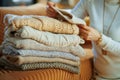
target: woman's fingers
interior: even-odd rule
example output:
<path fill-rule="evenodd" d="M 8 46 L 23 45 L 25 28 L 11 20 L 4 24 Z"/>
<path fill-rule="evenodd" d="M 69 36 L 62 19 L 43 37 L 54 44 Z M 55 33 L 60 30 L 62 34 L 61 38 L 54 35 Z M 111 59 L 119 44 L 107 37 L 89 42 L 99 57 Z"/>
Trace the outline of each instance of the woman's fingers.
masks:
<path fill-rule="evenodd" d="M 91 28 L 85 25 L 80 24 L 77 26 L 81 29 L 84 29 L 89 31 L 90 29 Z"/>
<path fill-rule="evenodd" d="M 52 8 L 48 8 L 47 11 L 48 14 L 56 14 L 56 13 Z"/>
<path fill-rule="evenodd" d="M 80 29 L 80 36 L 85 39 L 88 40 L 89 35 L 89 31 L 88 31 L 84 29 Z"/>
<path fill-rule="evenodd" d="M 55 3 L 51 2 L 47 2 L 47 5 L 50 7 L 54 6 L 55 7 L 56 6 Z"/>
<path fill-rule="evenodd" d="M 90 32 L 88 30 L 84 29 L 81 28 L 80 31 L 80 33 L 88 34 Z"/>
<path fill-rule="evenodd" d="M 48 5 L 47 10 L 47 14 L 50 18 L 51 17 L 55 18 L 57 14 L 56 11 L 51 7 L 55 7 L 56 6 L 55 3 L 52 2 L 48 2 L 47 5 Z"/>
<path fill-rule="evenodd" d="M 91 40 L 92 36 L 88 35 L 90 34 L 85 33 L 81 33 L 80 35 L 83 39 L 87 40 Z"/>
<path fill-rule="evenodd" d="M 98 31 L 91 27 L 83 26 L 79 26 L 80 30 L 80 34 L 83 38 L 87 40 L 91 40 L 95 41 L 99 39 L 100 35 L 100 33 Z"/>
<path fill-rule="evenodd" d="M 79 28 L 89 31 L 90 31 L 90 27 L 86 26 L 82 27 Z"/>
<path fill-rule="evenodd" d="M 81 33 L 80 36 L 81 37 L 85 39 L 85 38 L 87 35 L 88 34 Z"/>
<path fill-rule="evenodd" d="M 50 17 L 55 17 L 57 15 L 50 12 L 47 12 L 47 15 Z"/>

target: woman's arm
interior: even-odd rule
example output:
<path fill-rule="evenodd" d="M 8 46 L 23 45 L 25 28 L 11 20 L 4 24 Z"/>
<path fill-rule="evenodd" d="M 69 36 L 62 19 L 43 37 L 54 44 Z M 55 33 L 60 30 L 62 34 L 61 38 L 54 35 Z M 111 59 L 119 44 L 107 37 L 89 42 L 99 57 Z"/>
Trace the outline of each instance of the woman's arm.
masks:
<path fill-rule="evenodd" d="M 103 34 L 102 33 L 102 38 L 101 42 L 99 42 L 98 46 L 99 46 L 104 50 L 108 51 L 112 54 L 118 56 L 120 56 L 120 42 L 118 42 L 114 40 L 113 40 L 109 37 L 108 37 Z"/>
<path fill-rule="evenodd" d="M 113 38 L 108 37 L 103 34 L 100 35 L 100 33 L 98 31 L 91 27 L 81 25 L 77 25 L 80 27 L 80 33 L 81 37 L 82 37 L 86 40 L 88 40 L 96 42 L 96 44 L 104 50 L 105 50 L 109 52 L 113 55 L 120 56 L 120 42 L 118 42 L 114 40 L 111 39 Z"/>
<path fill-rule="evenodd" d="M 76 6 L 72 9 L 71 13 L 77 17 L 82 18 L 82 19 L 86 16 L 88 15 L 87 12 L 86 8 L 86 4 L 87 0 L 80 0 Z"/>

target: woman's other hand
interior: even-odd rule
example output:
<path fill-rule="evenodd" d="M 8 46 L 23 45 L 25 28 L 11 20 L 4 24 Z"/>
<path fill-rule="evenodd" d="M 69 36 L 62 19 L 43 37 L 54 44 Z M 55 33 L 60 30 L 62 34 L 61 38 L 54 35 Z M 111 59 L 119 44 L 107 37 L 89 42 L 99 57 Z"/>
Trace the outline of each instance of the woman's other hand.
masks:
<path fill-rule="evenodd" d="M 96 30 L 94 28 L 82 25 L 78 25 L 78 26 L 80 29 L 80 36 L 84 38 L 86 40 L 91 40 L 96 41 L 101 37 L 100 33 Z"/>
<path fill-rule="evenodd" d="M 56 7 L 55 3 L 51 2 L 48 2 L 47 5 L 48 5 L 47 10 L 47 16 L 54 18 L 57 16 L 57 12 L 51 7 Z"/>

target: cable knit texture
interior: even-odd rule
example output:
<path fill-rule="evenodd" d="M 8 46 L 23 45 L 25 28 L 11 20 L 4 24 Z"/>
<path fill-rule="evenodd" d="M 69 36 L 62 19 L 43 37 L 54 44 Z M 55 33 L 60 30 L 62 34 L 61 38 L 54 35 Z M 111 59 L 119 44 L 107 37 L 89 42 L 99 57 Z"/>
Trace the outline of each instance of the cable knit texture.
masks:
<path fill-rule="evenodd" d="M 80 44 L 84 44 L 85 43 L 84 40 L 77 35 L 73 35 L 63 34 L 56 34 L 49 32 L 45 32 L 36 30 L 28 26 L 25 26 L 23 27 L 14 33 L 13 35 L 15 35 L 15 37 L 19 37 L 27 39 L 32 39 L 37 41 L 41 43 L 46 45 L 51 46 L 63 47 L 76 45 Z M 10 30 L 9 28 L 7 31 L 6 34 L 7 32 L 8 34 L 12 33 L 12 31 L 9 31 L 8 30 Z M 9 33 L 8 32 L 11 32 Z"/>
<path fill-rule="evenodd" d="M 73 61 L 65 59 L 59 58 L 50 58 L 42 57 L 38 57 L 34 56 L 36 57 L 27 56 L 21 57 L 23 56 L 12 56 L 8 55 L 10 56 L 4 56 L 6 60 L 7 60 L 11 63 L 16 65 L 20 65 L 28 63 L 33 63 L 46 62 L 59 62 L 67 64 L 74 66 L 78 66 L 78 68 L 80 64 L 79 61 Z"/>
<path fill-rule="evenodd" d="M 57 33 L 68 34 L 79 34 L 79 27 L 78 29 L 77 25 L 68 23 L 69 22 L 62 22 L 56 19 L 45 16 L 32 16 L 34 15 L 29 16 L 25 15 L 21 16 L 9 14 L 7 14 L 4 19 L 5 19 L 4 22 L 6 25 L 6 26 L 10 26 L 11 24 L 11 28 L 12 26 L 15 32 L 17 30 L 24 26 L 30 26 L 35 29 L 39 30 Z"/>
<path fill-rule="evenodd" d="M 53 51 L 66 52 L 71 53 L 75 55 L 80 57 L 81 58 L 85 58 L 83 57 L 87 54 L 86 53 L 83 48 L 79 45 L 74 46 L 62 47 L 47 46 L 43 44 L 37 42 L 33 40 L 29 39 L 14 38 L 9 38 L 7 39 L 2 43 L 7 46 L 8 45 L 10 45 L 19 49 L 26 49 L 30 50 L 28 49 L 34 50 L 49 51 Z"/>
<path fill-rule="evenodd" d="M 24 6 L 20 7 L 22 6 L 12 7 L 0 7 L 0 45 L 2 43 L 3 39 L 4 31 L 3 33 L 5 26 L 5 24 L 3 22 L 4 16 L 7 14 L 11 14 L 24 15 L 22 14 L 27 15 L 32 15 L 30 14 L 35 15 L 46 15 L 46 6 L 40 3 L 36 4 L 28 6 Z"/>
<path fill-rule="evenodd" d="M 57 19 L 61 20 L 66 21 L 72 24 L 81 24 L 86 25 L 85 21 L 81 19 L 76 17 L 70 13 L 63 9 L 61 9 L 54 7 L 50 7 L 58 13 L 56 17 L 57 17 Z"/>
<path fill-rule="evenodd" d="M 67 64 L 66 64 L 59 62 L 42 62 L 38 63 L 40 62 L 36 63 L 27 63 L 19 65 L 15 65 L 11 63 L 7 60 L 6 59 L 4 55 L 0 60 L 0 64 L 1 62 L 0 67 L 2 67 L 3 69 L 10 70 L 14 70 L 19 71 L 23 70 L 21 71 L 30 70 L 40 69 L 44 69 L 48 68 L 46 69 L 52 68 L 66 70 L 66 71 L 78 74 L 80 70 L 79 71 L 79 67 L 74 66 Z"/>
<path fill-rule="evenodd" d="M 86 60 L 82 62 L 81 61 L 82 65 L 79 67 L 83 70 L 80 71 L 80 75 L 78 74 L 76 74 L 69 72 L 70 68 L 69 70 L 65 70 L 64 68 L 64 70 L 59 68 L 60 69 L 42 69 L 25 71 L 21 71 L 5 70 L 0 70 L 0 80 L 90 80 L 92 71 L 91 70 L 91 66 L 92 68 L 90 60 Z M 34 9 L 34 6 L 30 6 L 27 10 L 26 7 L 23 7 L 21 10 L 21 7 L 18 7 L 17 10 L 15 6 L 15 8 L 9 8 L 10 13 L 19 14 L 23 15 L 24 14 L 40 14 L 44 12 L 45 11 L 41 11 L 44 9 L 43 6 L 42 6 L 39 4 L 41 6 L 40 8 L 42 9 L 40 9 L 36 7 Z M 2 16 L 1 18 L 3 19 L 3 16 L 4 15 L 8 12 L 4 12 L 4 8 L 7 11 L 6 8 L 5 8 L 4 7 L 2 12 L 0 9 L 1 13 L 4 13 L 5 14 L 3 14 L 1 15 L 0 16 Z M 3 31 L 4 27 L 3 26 L 1 31 L 3 34 Z M 42 44 L 43 48 L 44 47 L 46 46 Z M 15 68 L 11 65 L 8 66 L 12 66 L 10 67 Z M 31 46 L 30 43 L 27 45 Z M 2 20 L 1 24 L 3 22 Z M 5 24 L 1 25 L 4 26 L 4 25 Z M 32 8 L 33 10 L 30 9 Z M 1 36 L 0 38 L 1 40 Z M 32 45 L 34 45 L 33 43 Z M 40 47 L 39 45 L 38 47 Z M 40 11 L 42 12 L 39 12 Z M 3 40 L 3 37 L 2 38 Z"/>
<path fill-rule="evenodd" d="M 59 58 L 66 59 L 74 61 L 78 61 L 81 59 L 79 57 L 69 53 L 65 52 L 49 51 L 45 51 L 35 50 L 27 50 L 21 49 L 17 49 L 9 45 L 10 46 L 6 45 L 8 46 L 4 46 L 3 53 L 3 55 L 5 55 L 18 56 L 16 55 L 25 56 L 37 56 L 41 57 L 54 58 L 54 57 Z"/>

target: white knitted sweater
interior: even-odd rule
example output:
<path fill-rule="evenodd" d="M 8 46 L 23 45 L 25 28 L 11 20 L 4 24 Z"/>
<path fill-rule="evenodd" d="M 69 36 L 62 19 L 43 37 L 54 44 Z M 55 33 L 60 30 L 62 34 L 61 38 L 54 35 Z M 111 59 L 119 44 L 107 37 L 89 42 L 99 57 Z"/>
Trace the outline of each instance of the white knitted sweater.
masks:
<path fill-rule="evenodd" d="M 119 78 L 120 80 L 120 41 L 120 35 L 119 37 L 120 31 L 120 8 L 115 19 L 109 31 L 109 33 L 110 34 L 106 35 L 106 31 L 108 30 L 108 26 L 109 26 L 117 9 L 120 4 L 119 5 L 118 1 L 120 2 L 120 0 L 109 0 L 105 0 L 105 10 L 104 15 L 105 13 L 104 21 L 104 25 L 103 22 L 103 14 L 104 0 L 80 0 L 80 1 L 72 11 L 72 13 L 78 17 L 83 18 L 88 15 L 90 16 L 91 26 L 92 27 L 93 27 L 103 34 L 102 36 L 102 40 L 103 39 L 99 46 L 98 44 L 97 46 L 93 41 L 93 47 L 95 62 L 94 61 L 95 67 L 95 68 L 99 76 L 106 78 L 114 78 L 114 79 L 111 80 L 116 80 L 115 78 Z M 103 49 L 107 51 L 107 55 L 103 55 L 101 51 Z M 103 33 L 103 29 L 103 27 L 105 32 Z"/>

